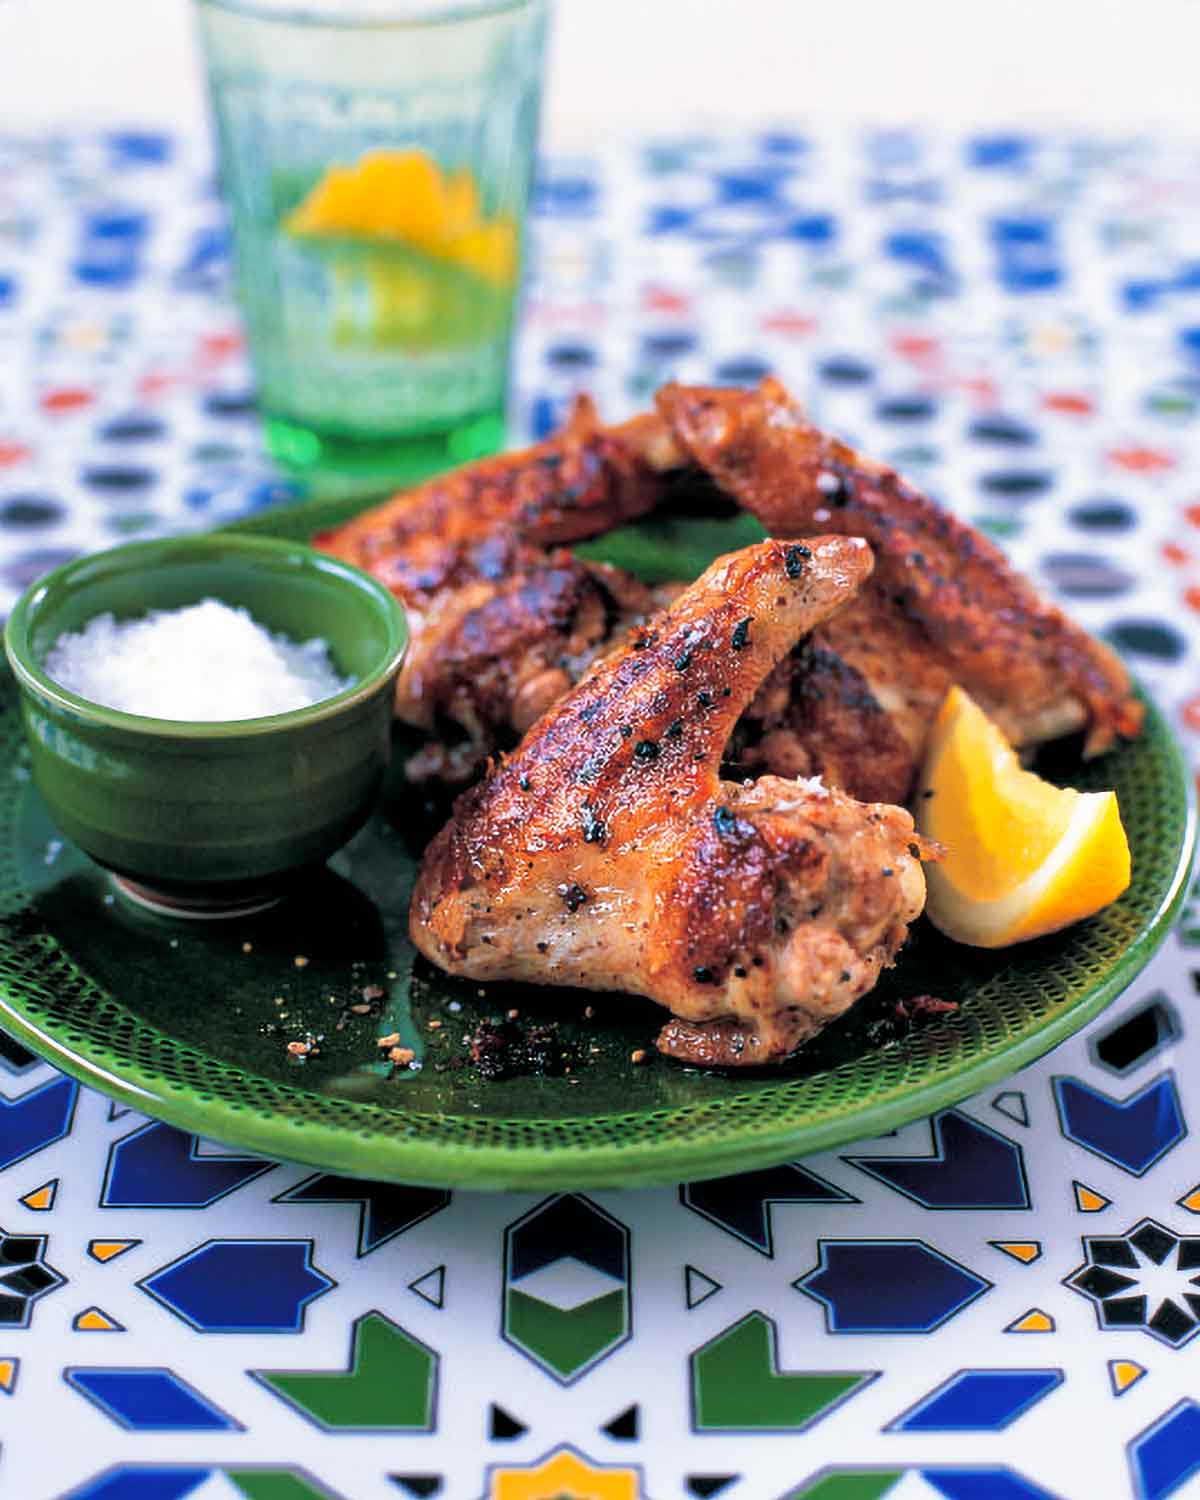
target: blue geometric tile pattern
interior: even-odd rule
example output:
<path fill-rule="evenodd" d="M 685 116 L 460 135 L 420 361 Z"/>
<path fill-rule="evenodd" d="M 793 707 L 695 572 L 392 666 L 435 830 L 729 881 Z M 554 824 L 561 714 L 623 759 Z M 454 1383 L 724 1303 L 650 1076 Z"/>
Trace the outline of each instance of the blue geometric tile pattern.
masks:
<path fill-rule="evenodd" d="M 312 1240 L 212 1240 L 138 1282 L 140 1287 L 200 1333 L 299 1333 L 309 1303 L 331 1289 L 334 1283 L 314 1266 Z"/>
<path fill-rule="evenodd" d="M 143 1432 L 240 1430 L 239 1424 L 169 1369 L 85 1367 L 64 1369 L 64 1379 L 114 1421 L 128 1430 Z"/>
<path fill-rule="evenodd" d="M 535 1197 L 384 1188 L 234 1154 L 114 1107 L 3 1037 L 0 1044 L 0 1493 L 18 1500 L 449 1500 L 502 1500 L 556 1451 L 580 1465 L 554 1491 L 612 1497 L 857 1500 L 1180 1500 L 1197 1486 L 1200 1170 L 1182 1137 L 1200 1106 L 1200 895 L 1151 969 L 1082 1035 L 923 1128 L 787 1166 L 666 1190 L 561 1195 L 553 1214 Z M 1124 652 L 1200 766 L 1200 256 L 1195 226 L 1200 146 L 1182 139 L 996 129 L 964 139 L 941 130 L 797 128 L 789 122 L 742 134 L 678 133 L 546 162 L 530 226 L 533 269 L 514 372 L 512 441 L 553 427 L 582 387 L 613 421 L 644 407 L 664 379 L 747 381 L 776 370 L 822 424 L 895 465 L 996 539 L 1049 593 Z M 210 527 L 297 498 L 299 488 L 267 460 L 230 281 L 229 238 L 205 144 L 147 128 L 0 139 L 0 614 L 49 565 L 118 541 Z M 61 1375 L 90 1370 L 147 1422 L 176 1402 L 201 1425 L 170 1433 L 125 1428 Z M 706 1433 L 691 1434 L 692 1356 L 704 1351 Z M 849 1366 L 881 1375 L 838 1407 Z M 1063 1380 L 1021 1411 L 1016 1395 L 1060 1370 Z"/>
<path fill-rule="evenodd" d="M 359 1206 L 358 1254 L 364 1256 L 446 1207 L 450 1201 L 450 1194 L 446 1190 L 372 1183 L 325 1174 L 319 1174 L 278 1195 L 274 1202 L 322 1204 L 351 1203 Z"/>
<path fill-rule="evenodd" d="M 845 1157 L 846 1161 L 891 1186 L 928 1209 L 961 1209 L 972 1208 L 1023 1209 L 1031 1206 L 1021 1150 L 1016 1144 L 956 1109 L 938 1114 L 932 1118 L 933 1155 L 925 1157 Z"/>
<path fill-rule="evenodd" d="M 826 1309 L 826 1325 L 830 1333 L 931 1333 L 989 1290 L 993 1284 L 921 1241 L 819 1241 L 819 1264 L 792 1284 L 795 1288 L 820 1301 Z"/>
<path fill-rule="evenodd" d="M 58 1075 L 15 1099 L 0 1098 L 0 1170 L 14 1165 L 62 1138 L 69 1131 L 78 1088 L 74 1081 Z"/>
<path fill-rule="evenodd" d="M 772 1208 L 777 1204 L 847 1203 L 856 1201 L 852 1196 L 796 1164 L 791 1163 L 735 1176 L 688 1184 L 681 1188 L 681 1200 L 686 1206 L 768 1256 L 774 1255 Z"/>
<path fill-rule="evenodd" d="M 929 1393 L 922 1401 L 896 1418 L 889 1426 L 896 1431 L 946 1432 L 963 1431 L 1002 1431 L 1064 1381 L 1061 1369 L 991 1370 L 970 1369 L 958 1372 Z"/>
<path fill-rule="evenodd" d="M 61 1500 L 186 1500 L 209 1478 L 211 1471 L 209 1467 L 121 1465 L 98 1475 L 63 1496 Z"/>
<path fill-rule="evenodd" d="M 204 1208 L 272 1169 L 273 1164 L 253 1157 L 198 1155 L 199 1140 L 160 1122 L 143 1126 L 112 1145 L 101 1197 L 102 1208 Z"/>
<path fill-rule="evenodd" d="M 1051 1493 L 1022 1475 L 1005 1468 L 990 1468 L 970 1469 L 965 1468 L 921 1468 L 921 1476 L 946 1500 L 1056 1500 Z"/>
<path fill-rule="evenodd" d="M 344 1496 L 302 1469 L 290 1464 L 230 1464 L 206 1466 L 131 1463 L 111 1466 L 62 1496 L 60 1500 L 185 1500 L 189 1497 L 252 1500 L 344 1500 Z"/>
<path fill-rule="evenodd" d="M 1200 1402 L 1184 1398 L 1130 1442 L 1129 1458 L 1138 1500 L 1166 1500 L 1200 1469 Z"/>
<path fill-rule="evenodd" d="M 1135 1176 L 1142 1176 L 1184 1138 L 1186 1130 L 1174 1075 L 1167 1071 L 1124 1099 L 1114 1099 L 1102 1090 L 1074 1077 L 1054 1078 L 1055 1097 L 1064 1136 Z"/>

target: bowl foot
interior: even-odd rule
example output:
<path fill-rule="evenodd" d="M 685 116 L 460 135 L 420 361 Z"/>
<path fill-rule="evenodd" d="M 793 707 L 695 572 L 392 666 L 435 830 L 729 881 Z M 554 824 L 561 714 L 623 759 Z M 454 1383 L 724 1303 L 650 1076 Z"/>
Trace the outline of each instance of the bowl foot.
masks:
<path fill-rule="evenodd" d="M 203 895 L 165 890 L 141 884 L 110 872 L 110 878 L 115 888 L 128 900 L 157 914 L 187 920 L 226 920 L 258 913 L 279 903 L 286 894 L 277 887 L 265 886 L 255 889 L 240 888 L 234 893 L 222 894 L 219 890 Z"/>

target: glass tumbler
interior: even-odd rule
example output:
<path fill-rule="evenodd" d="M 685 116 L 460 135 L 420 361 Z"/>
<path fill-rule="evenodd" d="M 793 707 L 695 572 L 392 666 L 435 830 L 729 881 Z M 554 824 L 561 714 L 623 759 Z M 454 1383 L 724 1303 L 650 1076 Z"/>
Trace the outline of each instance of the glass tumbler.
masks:
<path fill-rule="evenodd" d="M 269 447 L 276 458 L 322 494 L 378 491 L 493 451 L 502 444 L 510 357 L 538 116 L 546 0 L 196 0 L 218 140 L 221 178 L 232 221 L 238 287 Z"/>

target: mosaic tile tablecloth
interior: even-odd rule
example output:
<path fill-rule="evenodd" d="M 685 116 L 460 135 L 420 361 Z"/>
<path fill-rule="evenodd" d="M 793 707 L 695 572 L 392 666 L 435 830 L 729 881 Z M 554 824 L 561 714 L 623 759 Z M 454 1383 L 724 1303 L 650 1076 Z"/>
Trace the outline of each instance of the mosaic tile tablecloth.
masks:
<path fill-rule="evenodd" d="M 711 1500 L 1012 1500 L 1200 1496 L 1200 1163 L 1188 1134 L 1200 1115 L 1200 905 L 1147 971 L 1100 1022 L 1003 1086 L 883 1140 L 795 1165 L 677 1191 L 488 1197 L 357 1184 L 230 1154 L 118 1109 L 0 1037 L 0 1494 L 7 1500 L 422 1500 Z M 519 363 L 516 428 L 544 433 L 582 385 L 614 416 L 638 406 L 665 376 L 743 382 L 776 368 L 825 423 L 907 472 L 1010 547 L 1022 566 L 1128 654 L 1196 758 L 1200 751 L 1200 148 L 1162 142 L 775 132 L 735 139 L 659 141 L 546 164 L 539 189 L 534 283 Z M 227 240 L 202 149 L 149 130 L 68 139 L 0 140 L 0 608 L 47 566 L 123 538 L 211 524 L 290 497 L 263 456 L 227 273 Z"/>

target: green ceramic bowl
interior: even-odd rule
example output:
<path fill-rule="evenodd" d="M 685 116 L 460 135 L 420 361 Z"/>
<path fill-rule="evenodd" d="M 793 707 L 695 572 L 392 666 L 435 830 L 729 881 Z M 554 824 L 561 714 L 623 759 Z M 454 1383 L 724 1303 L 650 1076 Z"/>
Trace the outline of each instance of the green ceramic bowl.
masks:
<path fill-rule="evenodd" d="M 19 685 L 35 783 L 63 833 L 123 880 L 128 893 L 168 909 L 193 914 L 223 914 L 262 905 L 307 868 L 319 865 L 363 824 L 377 797 L 389 755 L 394 682 L 408 639 L 402 609 L 385 587 L 357 569 L 296 542 L 219 534 L 131 544 L 69 563 L 36 582 L 20 599 L 8 621 L 4 644 Z M 247 609 L 260 624 L 297 640 L 324 638 L 340 675 L 355 679 L 350 689 L 310 707 L 247 721 L 182 722 L 139 716 L 101 706 L 64 689 L 46 674 L 42 664 L 57 638 L 109 610 L 119 619 L 196 603 L 209 596 Z"/>

